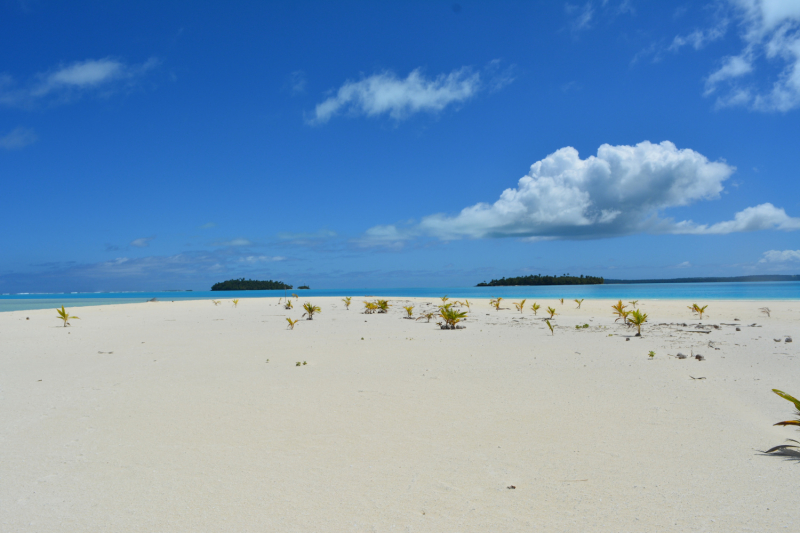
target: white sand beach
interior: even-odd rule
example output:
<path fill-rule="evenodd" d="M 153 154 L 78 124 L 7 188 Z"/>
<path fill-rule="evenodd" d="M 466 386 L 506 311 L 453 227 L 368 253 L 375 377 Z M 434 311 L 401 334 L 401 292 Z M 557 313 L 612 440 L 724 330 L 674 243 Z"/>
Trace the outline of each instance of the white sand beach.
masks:
<path fill-rule="evenodd" d="M 390 313 L 363 315 L 363 298 L 354 298 L 349 312 L 339 298 L 310 298 L 323 312 L 288 329 L 285 317 L 301 318 L 303 298 L 289 312 L 275 299 L 243 299 L 236 308 L 225 297 L 218 307 L 207 301 L 157 302 L 72 309 L 80 318 L 64 329 L 53 310 L 0 312 L 0 531 L 218 532 L 341 532 L 720 531 L 792 531 L 800 528 L 800 510 L 796 498 L 800 467 L 798 459 L 759 453 L 800 433 L 772 424 L 792 418 L 793 406 L 770 391 L 774 388 L 800 395 L 800 301 L 710 301 L 703 321 L 689 313 L 687 301 L 641 301 L 638 306 L 650 316 L 641 338 L 615 320 L 609 300 L 586 300 L 579 311 L 575 303 L 544 300 L 536 318 L 530 308 L 494 311 L 487 300 L 474 301 L 464 330 L 441 330 L 432 322 L 405 320 L 402 305 L 415 304 L 415 314 L 440 302 L 431 298 L 390 298 Z M 542 319 L 547 305 L 558 309 L 552 336 Z M 673 358 L 676 353 L 701 354 L 706 360 Z M 720 328 L 696 329 L 698 322 Z M 770 318 L 758 310 L 769 306 Z"/>

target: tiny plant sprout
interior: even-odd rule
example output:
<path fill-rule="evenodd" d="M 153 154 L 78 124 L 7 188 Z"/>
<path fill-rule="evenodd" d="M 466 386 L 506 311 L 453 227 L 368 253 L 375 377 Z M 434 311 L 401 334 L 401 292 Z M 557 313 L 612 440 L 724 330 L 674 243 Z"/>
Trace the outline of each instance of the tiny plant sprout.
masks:
<path fill-rule="evenodd" d="M 442 297 L 441 298 L 443 304 L 447 302 L 449 299 L 447 295 L 446 295 Z"/>
<path fill-rule="evenodd" d="M 638 303 L 639 300 L 632 300 L 634 301 L 629 301 L 632 307 L 636 307 Z"/>
<path fill-rule="evenodd" d="M 220 305 L 221 301 L 217 300 L 212 300 L 212 301 L 215 306 Z"/>
<path fill-rule="evenodd" d="M 61 309 L 55 309 L 58 313 L 58 318 L 63 320 L 64 326 L 70 325 L 69 320 L 75 319 L 79 319 L 79 317 L 69 314 L 65 309 L 63 305 Z"/>
<path fill-rule="evenodd" d="M 612 304 L 612 308 L 618 317 L 615 322 L 621 319 L 625 322 L 626 314 L 625 307 L 628 307 L 623 304 L 620 299 L 617 304 L 613 305 Z"/>
<path fill-rule="evenodd" d="M 553 318 L 557 313 L 555 309 L 551 307 L 549 307 L 548 306 L 547 311 L 550 315 L 550 319 L 554 319 Z"/>
<path fill-rule="evenodd" d="M 302 364 L 304 365 L 307 365 L 307 362 L 305 361 L 304 360 Z"/>
<path fill-rule="evenodd" d="M 564 300 L 565 299 L 561 298 L 559 299 L 561 304 L 563 305 L 564 301 Z"/>
<path fill-rule="evenodd" d="M 298 361 L 297 363 L 296 361 L 296 365 L 297 367 L 301 366 L 301 362 Z"/>
<path fill-rule="evenodd" d="M 346 297 L 341 300 L 343 301 L 345 305 L 347 310 L 349 310 L 349 305 L 350 307 L 352 297 Z"/>
<path fill-rule="evenodd" d="M 763 307 L 759 309 L 762 313 L 766 314 L 768 318 L 771 316 L 771 312 L 770 308 L 766 307 Z"/>
<path fill-rule="evenodd" d="M 294 320 L 293 320 L 290 318 L 286 318 L 286 319 L 289 324 L 288 329 L 293 329 L 295 325 L 299 320 L 300 319 Z"/>
<path fill-rule="evenodd" d="M 627 318 L 629 324 L 637 327 L 637 336 L 641 336 L 641 326 L 647 322 L 648 315 L 646 313 L 642 313 L 637 309 L 630 312 L 630 314 Z"/>
<path fill-rule="evenodd" d="M 297 299 L 300 297 L 297 294 L 293 293 L 292 292 L 292 297 L 296 298 Z"/>
<path fill-rule="evenodd" d="M 577 299 L 573 300 L 577 303 L 577 308 L 580 309 L 581 307 L 581 305 L 584 300 L 585 299 Z"/>
<path fill-rule="evenodd" d="M 471 310 L 470 303 L 469 301 L 465 299 L 464 301 L 464 305 L 469 309 L 467 310 Z"/>
<path fill-rule="evenodd" d="M 499 297 L 492 300 L 491 300 L 490 304 L 498 311 L 500 310 L 500 306 L 503 299 L 502 297 Z"/>
<path fill-rule="evenodd" d="M 702 320 L 703 316 L 708 305 L 702 306 L 702 307 L 697 304 L 693 304 L 692 308 L 693 312 L 694 312 L 699 315 L 700 320 Z"/>
<path fill-rule="evenodd" d="M 554 335 L 554 328 L 550 321 L 546 319 L 546 323 L 551 332 L 551 335 Z"/>
<path fill-rule="evenodd" d="M 284 307 L 286 308 L 284 309 L 293 309 L 293 304 L 291 300 L 289 299 L 287 299 Z"/>
<path fill-rule="evenodd" d="M 411 306 L 404 306 L 403 309 L 405 309 L 407 313 L 407 316 L 404 318 L 412 318 L 413 314 L 413 310 L 414 306 L 413 305 Z"/>
<path fill-rule="evenodd" d="M 429 312 L 423 314 L 416 319 L 417 321 L 419 320 L 426 319 L 426 323 L 429 323 L 431 319 L 435 316 L 434 313 Z"/>
<path fill-rule="evenodd" d="M 321 313 L 320 307 L 314 305 L 308 302 L 302 305 L 306 312 L 301 316 L 308 316 L 308 320 L 312 320 L 315 313 Z"/>
<path fill-rule="evenodd" d="M 233 303 L 235 308 L 238 307 L 239 299 L 233 299 L 232 302 Z"/>
<path fill-rule="evenodd" d="M 649 358 L 652 359 L 654 358 L 655 354 L 655 352 L 651 350 L 651 351 L 648 352 Z"/>
<path fill-rule="evenodd" d="M 535 315 L 537 315 L 538 310 L 542 307 L 537 303 L 535 301 L 531 309 L 533 310 Z"/>
<path fill-rule="evenodd" d="M 521 312 L 524 310 L 524 306 L 526 301 L 526 299 L 524 299 L 520 302 L 514 302 L 514 304 L 517 310 Z"/>

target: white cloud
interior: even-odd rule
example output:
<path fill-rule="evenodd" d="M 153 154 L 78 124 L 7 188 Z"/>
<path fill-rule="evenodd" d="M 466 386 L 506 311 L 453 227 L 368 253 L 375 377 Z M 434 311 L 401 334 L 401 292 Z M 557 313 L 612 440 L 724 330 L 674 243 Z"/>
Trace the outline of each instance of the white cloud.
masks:
<path fill-rule="evenodd" d="M 421 112 L 436 113 L 451 105 L 462 103 L 468 100 L 484 89 L 497 90 L 512 82 L 511 68 L 498 73 L 498 61 L 491 61 L 482 74 L 469 67 L 463 67 L 446 74 L 441 74 L 433 78 L 426 78 L 420 69 L 415 69 L 404 79 L 398 78 L 392 71 L 375 74 L 357 81 L 347 81 L 333 95 L 317 105 L 312 117 L 307 121 L 311 124 L 324 124 L 338 114 L 363 115 L 372 117 L 387 114 L 395 120 L 401 120 L 413 114 Z"/>
<path fill-rule="evenodd" d="M 764 252 L 762 259 L 760 259 L 758 263 L 779 262 L 781 263 L 786 262 L 791 262 L 800 261 L 800 250 L 787 250 L 781 251 L 775 250 Z"/>
<path fill-rule="evenodd" d="M 677 265 L 676 264 L 676 268 L 687 268 L 692 266 L 690 262 L 689 261 L 685 261 L 681 263 Z"/>
<path fill-rule="evenodd" d="M 132 246 L 141 248 L 150 246 L 149 245 L 149 243 L 156 237 L 149 237 L 145 238 L 139 238 L 134 240 L 129 244 Z"/>
<path fill-rule="evenodd" d="M 532 165 L 529 173 L 519 180 L 516 188 L 507 188 L 493 204 L 479 203 L 463 209 L 458 215 L 436 214 L 424 217 L 419 224 L 402 229 L 392 224 L 370 228 L 361 239 L 361 244 L 400 246 L 406 240 L 421 236 L 432 236 L 442 239 L 519 237 L 527 240 L 585 238 L 599 238 L 639 233 L 717 234 L 767 229 L 800 230 L 800 220 L 786 215 L 785 211 L 766 203 L 737 213 L 734 220 L 710 225 L 698 225 L 690 221 L 676 222 L 661 217 L 663 210 L 718 198 L 723 189 L 723 183 L 736 169 L 722 161 L 712 162 L 696 151 L 678 148 L 668 140 L 657 145 L 646 141 L 633 146 L 601 145 L 596 155 L 582 160 L 574 148 L 566 146 Z"/>
<path fill-rule="evenodd" d="M 286 260 L 286 257 L 280 256 L 266 256 L 264 255 L 254 256 L 249 256 L 240 257 L 238 260 L 240 262 L 253 264 L 253 263 L 282 261 Z"/>
<path fill-rule="evenodd" d="M 686 35 L 677 35 L 667 50 L 675 52 L 684 46 L 691 46 L 694 50 L 699 50 L 703 48 L 708 44 L 723 38 L 726 34 L 729 23 L 728 18 L 722 18 L 717 24 L 705 29 L 698 29 Z"/>
<path fill-rule="evenodd" d="M 800 0 L 727 0 L 732 9 L 730 13 L 737 20 L 743 47 L 740 53 L 722 58 L 720 66 L 707 77 L 705 84 L 705 95 L 717 94 L 717 106 L 747 106 L 755 110 L 784 112 L 800 107 Z M 720 24 L 685 37 L 676 37 L 672 47 L 680 48 L 683 44 L 699 44 L 694 48 L 700 48 L 706 43 L 721 37 Z M 769 88 L 757 85 L 749 76 L 770 67 L 777 67 L 779 72 Z"/>
<path fill-rule="evenodd" d="M 235 238 L 231 240 L 227 241 L 219 241 L 212 243 L 212 246 L 248 246 L 252 245 L 252 242 L 244 238 Z"/>
<path fill-rule="evenodd" d="M 0 148 L 10 150 L 17 150 L 34 143 L 39 139 L 33 130 L 28 128 L 18 127 L 4 136 L 0 137 Z"/>
<path fill-rule="evenodd" d="M 29 82 L 20 86 L 9 74 L 0 75 L 0 103 L 10 106 L 27 106 L 47 98 L 57 101 L 75 98 L 89 91 L 102 91 L 106 93 L 118 88 L 120 84 L 130 83 L 154 68 L 159 64 L 159 60 L 152 58 L 141 64 L 127 64 L 111 58 L 78 61 L 36 74 Z"/>

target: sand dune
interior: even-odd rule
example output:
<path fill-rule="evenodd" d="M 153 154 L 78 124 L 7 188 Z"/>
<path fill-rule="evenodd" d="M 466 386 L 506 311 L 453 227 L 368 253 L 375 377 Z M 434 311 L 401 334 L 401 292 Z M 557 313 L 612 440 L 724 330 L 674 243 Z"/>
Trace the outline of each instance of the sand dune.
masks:
<path fill-rule="evenodd" d="M 771 424 L 791 417 L 791 405 L 770 392 L 773 387 L 800 395 L 800 302 L 711 301 L 703 323 L 720 327 L 700 329 L 683 301 L 641 301 L 639 307 L 651 317 L 640 338 L 614 320 L 610 301 L 586 300 L 579 311 L 573 302 L 538 301 L 558 309 L 554 336 L 532 311 L 492 310 L 486 300 L 474 302 L 465 330 L 443 331 L 433 323 L 403 319 L 402 305 L 433 307 L 438 299 L 396 298 L 388 314 L 362 315 L 362 299 L 355 298 L 349 312 L 338 298 L 312 298 L 322 313 L 288 331 L 285 317 L 300 318 L 302 299 L 288 312 L 274 299 L 243 299 L 235 309 L 228 299 L 216 307 L 210 301 L 162 302 L 81 308 L 71 327 L 61 328 L 53 310 L 0 313 L 0 424 L 0 531 L 297 531 L 472 531 L 780 531 L 800 528 L 796 494 L 800 461 L 758 453 L 800 433 Z M 671 357 L 679 352 L 704 355 L 704 361 Z M 757 308 L 771 307 L 769 319 Z"/>

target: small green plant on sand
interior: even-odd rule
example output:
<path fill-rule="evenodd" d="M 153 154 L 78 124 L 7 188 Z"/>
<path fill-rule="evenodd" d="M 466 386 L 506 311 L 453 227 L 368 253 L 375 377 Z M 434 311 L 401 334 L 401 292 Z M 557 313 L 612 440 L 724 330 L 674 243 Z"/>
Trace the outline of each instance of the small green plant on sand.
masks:
<path fill-rule="evenodd" d="M 294 293 L 293 292 L 291 296 L 297 299 L 300 297 L 296 294 Z"/>
<path fill-rule="evenodd" d="M 655 352 L 651 350 L 651 351 L 648 352 L 648 355 L 650 359 L 653 359 L 656 354 Z"/>
<path fill-rule="evenodd" d="M 521 312 L 524 310 L 524 306 L 526 301 L 526 299 L 524 299 L 520 302 L 514 302 L 514 304 L 517 310 Z"/>
<path fill-rule="evenodd" d="M 308 316 L 308 320 L 312 320 L 315 313 L 321 313 L 321 308 L 310 303 L 306 302 L 303 306 L 306 312 L 301 316 Z"/>
<path fill-rule="evenodd" d="M 533 311 L 536 316 L 537 314 L 538 310 L 542 307 L 538 304 L 539 303 L 534 302 L 531 308 Z"/>
<path fill-rule="evenodd" d="M 388 308 L 389 310 L 390 305 L 387 300 L 383 300 L 379 299 L 376 303 L 377 307 L 379 313 L 388 313 Z"/>
<path fill-rule="evenodd" d="M 759 309 L 762 313 L 766 314 L 768 318 L 771 317 L 771 312 L 770 308 L 766 307 L 759 308 Z"/>
<path fill-rule="evenodd" d="M 286 318 L 286 321 L 289 323 L 288 328 L 293 330 L 295 325 L 299 320 L 300 319 L 294 320 L 293 320 L 290 318 Z"/>
<path fill-rule="evenodd" d="M 285 305 L 285 309 L 293 309 L 293 304 L 291 300 L 289 299 L 287 299 Z"/>
<path fill-rule="evenodd" d="M 588 329 L 589 327 L 588 323 L 583 325 L 575 325 L 575 329 L 581 330 L 579 329 Z"/>
<path fill-rule="evenodd" d="M 773 389 L 773 392 L 782 398 L 793 403 L 796 410 L 795 415 L 800 417 L 800 400 L 788 394 L 777 389 Z M 800 449 L 799 441 L 792 439 L 786 439 L 797 444 L 776 446 L 766 451 L 765 453 L 770 453 L 778 451 L 785 451 L 791 449 Z M 773 425 L 788 426 L 800 426 L 800 418 L 797 419 L 779 422 Z M 796 450 L 791 450 L 793 454 L 797 454 Z"/>
<path fill-rule="evenodd" d="M 374 302 L 363 301 L 365 308 L 364 314 L 373 314 L 378 308 L 376 303 Z"/>
<path fill-rule="evenodd" d="M 345 305 L 347 310 L 349 310 L 349 305 L 350 307 L 352 297 L 346 297 L 341 300 L 343 301 Z"/>
<path fill-rule="evenodd" d="M 416 319 L 418 321 L 424 319 L 426 319 L 428 324 L 435 315 L 431 312 L 428 312 L 423 314 Z"/>
<path fill-rule="evenodd" d="M 549 307 L 548 306 L 547 311 L 550 315 L 550 319 L 554 319 L 553 318 L 557 313 L 555 309 L 551 307 Z"/>
<path fill-rule="evenodd" d="M 470 303 L 469 301 L 465 299 L 463 303 L 468 309 L 469 310 L 471 310 Z"/>
<path fill-rule="evenodd" d="M 561 304 L 563 305 L 564 301 L 564 300 L 565 299 L 561 298 L 559 299 Z"/>
<path fill-rule="evenodd" d="M 703 316 L 708 305 L 702 306 L 702 307 L 695 303 L 692 307 L 693 312 L 699 315 L 700 320 L 702 320 Z"/>
<path fill-rule="evenodd" d="M 239 299 L 233 299 L 232 302 L 235 308 L 238 307 Z"/>
<path fill-rule="evenodd" d="M 450 307 L 441 307 L 439 316 L 445 321 L 445 329 L 456 329 L 456 325 L 461 321 L 467 316 L 467 312 L 459 311 Z"/>
<path fill-rule="evenodd" d="M 551 332 L 551 335 L 554 335 L 554 328 L 550 321 L 546 319 L 546 323 Z"/>
<path fill-rule="evenodd" d="M 68 320 L 79 319 L 79 317 L 69 314 L 65 309 L 63 305 L 61 309 L 56 309 L 59 319 L 63 320 L 64 326 L 70 325 Z"/>
<path fill-rule="evenodd" d="M 627 318 L 628 322 L 632 325 L 637 327 L 637 336 L 641 336 L 641 326 L 647 322 L 648 315 L 645 313 L 641 313 L 639 309 L 637 309 L 630 312 L 630 314 Z"/>
<path fill-rule="evenodd" d="M 581 307 L 581 305 L 584 300 L 584 299 L 577 299 L 573 300 L 577 303 L 577 309 L 580 309 Z"/>
<path fill-rule="evenodd" d="M 494 307 L 498 312 L 500 309 L 501 301 L 504 299 L 501 297 L 493 299 L 490 301 L 490 305 Z"/>
<path fill-rule="evenodd" d="M 615 322 L 621 319 L 625 322 L 626 314 L 625 307 L 628 307 L 623 304 L 620 299 L 617 304 L 613 305 L 612 304 L 612 308 L 618 317 Z"/>
<path fill-rule="evenodd" d="M 632 307 L 636 307 L 638 305 L 638 301 L 640 300 L 632 300 L 634 301 L 629 301 Z"/>
<path fill-rule="evenodd" d="M 212 303 L 216 306 L 221 304 L 221 301 L 217 300 L 212 300 Z"/>
<path fill-rule="evenodd" d="M 403 306 L 403 309 L 406 310 L 407 314 L 406 318 L 410 319 L 413 318 L 413 311 L 414 307 L 413 305 L 411 306 Z"/>
<path fill-rule="evenodd" d="M 446 295 L 442 297 L 441 298 L 443 304 L 447 302 L 449 299 L 447 295 Z"/>

